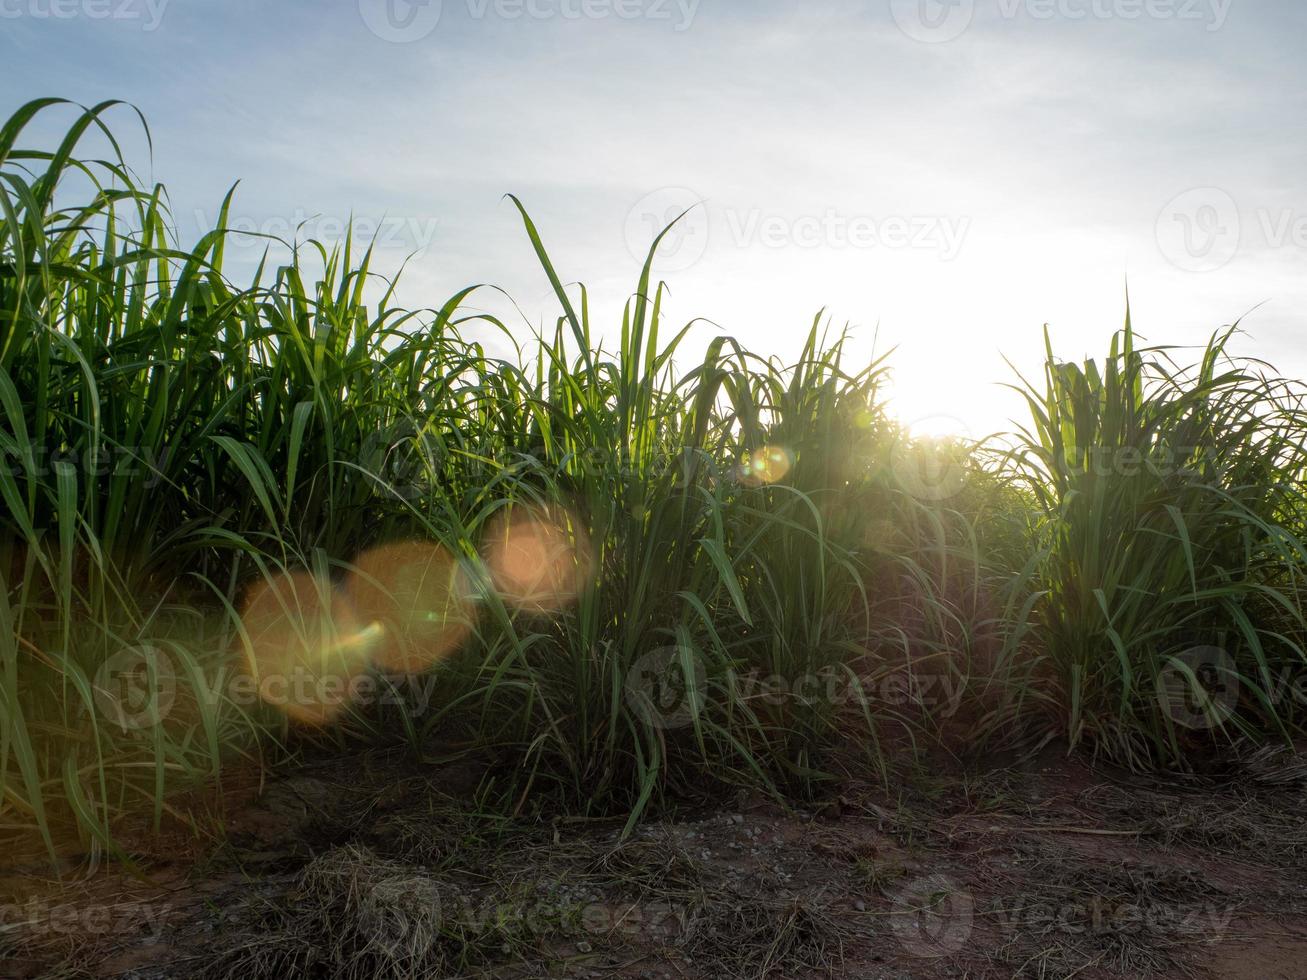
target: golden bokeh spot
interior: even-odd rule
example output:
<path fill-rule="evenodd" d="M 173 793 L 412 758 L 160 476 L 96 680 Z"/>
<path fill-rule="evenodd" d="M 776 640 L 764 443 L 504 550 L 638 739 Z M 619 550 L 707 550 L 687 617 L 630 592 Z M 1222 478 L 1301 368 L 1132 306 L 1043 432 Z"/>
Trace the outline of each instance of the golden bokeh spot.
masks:
<path fill-rule="evenodd" d="M 381 628 L 377 623 L 362 624 L 331 584 L 301 570 L 265 579 L 251 589 L 243 605 L 241 619 L 247 638 L 242 645 L 244 667 L 255 685 L 259 698 L 304 725 L 322 726 L 338 717 L 352 701 L 358 679 L 364 674 L 374 645 L 380 640 Z"/>
<path fill-rule="evenodd" d="M 529 612 L 557 612 L 572 604 L 589 577 L 592 566 L 592 556 L 587 535 L 573 516 L 564 511 L 519 507 L 495 519 L 487 531 L 483 546 L 483 557 L 495 589 L 505 602 L 514 607 Z"/>
<path fill-rule="evenodd" d="M 414 674 L 424 672 L 455 652 L 464 643 L 470 631 L 470 586 L 461 564 L 441 545 L 423 542 L 400 542 L 371 549 L 356 558 L 346 589 L 360 621 L 378 624 L 382 633 L 372 652 L 374 665 L 389 673 Z"/>
<path fill-rule="evenodd" d="M 763 446 L 745 453 L 740 463 L 740 478 L 746 485 L 757 486 L 779 482 L 788 474 L 793 464 L 792 454 L 782 447 L 772 446 Z"/>

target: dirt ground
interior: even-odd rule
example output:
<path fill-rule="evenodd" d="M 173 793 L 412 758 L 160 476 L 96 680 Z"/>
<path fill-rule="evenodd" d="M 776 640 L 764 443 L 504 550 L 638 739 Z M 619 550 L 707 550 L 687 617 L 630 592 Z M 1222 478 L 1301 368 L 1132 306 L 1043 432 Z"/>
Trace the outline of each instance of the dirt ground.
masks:
<path fill-rule="evenodd" d="M 891 978 L 1120 977 L 1307 978 L 1307 757 L 1270 751 L 1251 754 L 1224 777 L 1160 782 L 1088 765 L 1051 747 L 1034 757 L 969 770 L 931 764 L 897 776 L 894 789 L 855 782 L 815 810 L 800 811 L 741 796 L 730 807 L 688 812 L 644 825 L 623 841 L 620 820 L 508 821 L 481 804 L 450 766 L 419 765 L 397 752 L 324 759 L 245 793 L 223 818 L 224 842 L 204 849 L 182 834 L 138 858 L 138 875 L 95 859 L 55 885 L 48 865 L 0 855 L 0 976 L 201 977 L 221 978 L 427 976 L 648 978 L 821 977 Z"/>

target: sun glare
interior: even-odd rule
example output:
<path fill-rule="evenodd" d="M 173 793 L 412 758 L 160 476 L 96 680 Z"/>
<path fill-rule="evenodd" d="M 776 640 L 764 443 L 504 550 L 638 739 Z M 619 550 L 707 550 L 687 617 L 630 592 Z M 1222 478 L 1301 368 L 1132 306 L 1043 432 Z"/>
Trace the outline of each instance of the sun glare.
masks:
<path fill-rule="evenodd" d="M 363 623 L 355 616 L 348 602 L 331 585 L 304 571 L 294 571 L 262 581 L 252 589 L 243 606 L 241 618 L 245 638 L 242 644 L 245 670 L 253 681 L 260 699 L 300 723 L 319 727 L 335 720 L 351 701 L 356 680 L 364 674 L 372 652 L 383 634 L 379 623 Z"/>
<path fill-rule="evenodd" d="M 416 541 L 390 544 L 371 549 L 358 556 L 345 590 L 360 621 L 377 624 L 381 632 L 372 652 L 374 665 L 388 673 L 414 674 L 424 672 L 456 651 L 469 635 L 470 586 L 463 570 L 449 550 L 437 544 Z"/>
<path fill-rule="evenodd" d="M 786 448 L 775 446 L 762 446 L 745 454 L 740 465 L 740 480 L 746 484 L 753 486 L 771 484 L 781 481 L 790 471 L 794 462 L 792 454 Z"/>
<path fill-rule="evenodd" d="M 571 606 L 588 574 L 592 561 L 589 542 L 576 520 L 564 512 L 550 513 L 537 509 L 517 509 L 495 520 L 485 538 L 483 558 L 491 574 L 493 586 L 505 602 L 517 609 L 530 612 L 556 612 Z"/>

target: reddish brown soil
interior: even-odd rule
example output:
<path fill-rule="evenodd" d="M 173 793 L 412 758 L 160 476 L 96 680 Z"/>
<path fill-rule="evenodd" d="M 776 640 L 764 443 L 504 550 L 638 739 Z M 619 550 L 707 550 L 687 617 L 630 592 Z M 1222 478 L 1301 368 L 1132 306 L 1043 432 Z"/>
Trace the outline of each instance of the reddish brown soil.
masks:
<path fill-rule="evenodd" d="M 111 863 L 58 885 L 12 857 L 6 874 L 0 976 L 279 976 L 294 970 L 323 977 L 374 974 L 403 943 L 436 944 L 446 976 L 667 978 L 772 977 L 936 978 L 997 977 L 1162 977 L 1307 978 L 1307 820 L 1303 785 L 1288 762 L 1224 782 L 1132 779 L 1049 751 L 1033 760 L 967 772 L 946 767 L 900 774 L 895 790 L 851 782 L 838 797 L 806 811 L 749 798 L 648 823 L 623 841 L 621 821 L 503 821 L 471 801 L 472 785 L 451 769 L 375 754 L 318 762 L 260 788 L 256 783 L 229 792 L 223 843 L 198 847 L 190 833 L 154 840 L 136 878 Z M 385 961 L 364 956 L 375 940 Z"/>

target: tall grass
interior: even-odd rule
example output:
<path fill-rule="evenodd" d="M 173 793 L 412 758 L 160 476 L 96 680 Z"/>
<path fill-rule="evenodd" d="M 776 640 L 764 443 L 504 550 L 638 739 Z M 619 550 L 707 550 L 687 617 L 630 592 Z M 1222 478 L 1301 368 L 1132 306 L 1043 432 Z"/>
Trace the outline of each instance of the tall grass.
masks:
<path fill-rule="evenodd" d="M 1288 734 L 1301 709 L 1289 695 L 1302 672 L 1305 656 L 1303 477 L 1307 456 L 1301 386 L 1268 375 L 1263 364 L 1233 359 L 1226 351 L 1235 327 L 1214 335 L 1193 366 L 1178 365 L 1168 347 L 1139 347 L 1128 317 L 1103 362 L 1060 363 L 1049 346 L 1044 385 L 1023 387 L 1032 418 L 1008 462 L 1033 503 L 1033 547 L 1021 588 L 1029 594 L 1023 626 L 1036 653 L 1027 683 L 1037 698 L 1050 703 L 1072 745 L 1084 740 L 1111 757 L 1137 764 L 1159 760 L 1185 766 L 1194 743 Z"/>
<path fill-rule="evenodd" d="M 461 313 L 468 289 L 433 311 L 399 311 L 389 284 L 369 302 L 370 251 L 299 241 L 279 266 L 266 257 L 246 287 L 223 274 L 229 194 L 218 226 L 187 248 L 175 239 L 162 187 L 139 186 L 103 121 L 111 102 L 83 112 L 54 152 L 19 149 L 19 138 L 36 114 L 60 109 L 49 99 L 23 107 L 0 132 L 4 219 L 0 223 L 0 488 L 5 500 L 5 709 L 0 761 L 6 812 L 50 831 L 52 807 L 107 843 L 115 815 L 145 800 L 158 821 L 176 784 L 213 779 L 241 746 L 275 747 L 300 734 L 275 710 L 232 701 L 226 684 L 254 641 L 238 614 L 251 586 L 305 568 L 331 593 L 369 545 L 417 538 L 443 547 L 464 569 L 476 595 L 461 652 L 437 670 L 435 698 L 415 715 L 355 711 L 336 728 L 375 737 L 396 730 L 417 746 L 431 733 L 511 762 L 499 788 L 508 806 L 546 795 L 582 809 L 624 810 L 632 822 L 665 797 L 743 781 L 779 792 L 811 792 L 830 776 L 822 757 L 860 723 L 865 758 L 881 766 L 872 711 L 783 689 L 764 699 L 743 683 L 759 677 L 785 681 L 834 672 L 857 687 L 851 664 L 872 638 L 866 529 L 920 505 L 897 485 L 887 455 L 892 428 L 878 405 L 884 364 L 845 368 L 841 339 L 824 345 L 815 321 L 799 363 L 787 367 L 754 356 L 728 337 L 712 341 L 700 363 L 678 373 L 672 361 L 689 327 L 668 333 L 653 272 L 656 240 L 608 352 L 599 345 L 585 294 L 567 291 L 525 209 L 520 215 L 562 311 L 552 332 L 523 339 L 493 319 Z M 557 514 L 583 548 L 576 601 L 547 610 L 518 609 L 497 591 L 483 552 L 505 515 Z M 161 649 L 180 693 L 166 716 L 126 731 L 98 708 L 102 668 L 124 650 Z M 517 359 L 493 359 L 469 335 L 468 320 L 515 340 Z M 74 150 L 91 133 L 113 151 L 107 160 L 80 161 Z"/>
<path fill-rule="evenodd" d="M 853 767 L 888 780 L 893 755 L 942 740 L 1016 728 L 1033 714 L 1128 759 L 1178 759 L 1189 748 L 1148 688 L 1193 643 L 1229 648 L 1247 685 L 1229 727 L 1282 735 L 1298 722 L 1269 695 L 1275 669 L 1301 664 L 1301 419 L 1289 387 L 1226 364 L 1220 337 L 1194 376 L 1165 369 L 1161 351 L 1137 351 L 1127 330 L 1101 373 L 1049 362 L 1046 391 L 1027 391 L 1035 422 L 1016 451 L 994 465 L 975 445 L 914 439 L 882 407 L 887 362 L 852 363 L 843 334 L 814 319 L 797 362 L 781 365 L 720 336 L 687 366 L 687 326 L 668 326 L 652 247 L 619 324 L 595 324 L 584 288 L 567 288 L 526 208 L 513 199 L 558 306 L 557 320 L 540 334 L 464 310 L 471 288 L 428 310 L 401 310 L 366 246 L 273 241 L 246 285 L 225 272 L 230 192 L 216 226 L 188 245 L 177 240 L 164 189 L 137 180 L 106 124 L 113 102 L 82 110 L 47 99 L 25 105 L 0 130 L 0 687 L 0 827 L 38 831 L 56 855 L 67 837 L 114 849 L 125 819 L 189 819 L 175 792 L 185 786 L 220 786 L 225 769 L 282 760 L 305 744 L 379 738 L 485 762 L 483 796 L 519 813 L 545 804 L 626 816 L 628 828 L 662 803 L 741 784 L 783 796 L 814 796 Z M 401 703 L 317 707 L 325 731 L 280 706 L 238 696 L 238 681 L 289 669 L 298 657 L 315 673 L 364 674 Z M 503 557 L 521 525 L 541 525 L 552 549 L 548 597 L 506 580 Z M 1098 474 L 1085 460 L 1098 448 L 1181 450 L 1185 475 Z M 27 150 L 21 140 L 38 115 L 75 111 L 69 134 L 54 150 Z M 410 618 L 400 608 L 394 555 L 426 555 Z M 367 666 L 342 654 L 389 630 L 398 653 Z M 130 668 L 145 705 L 115 695 L 118 671 Z M 503 336 L 516 354 L 492 358 L 478 337 Z M 430 665 L 417 694 L 392 672 Z M 104 149 L 99 159 L 78 156 L 86 140 Z"/>

